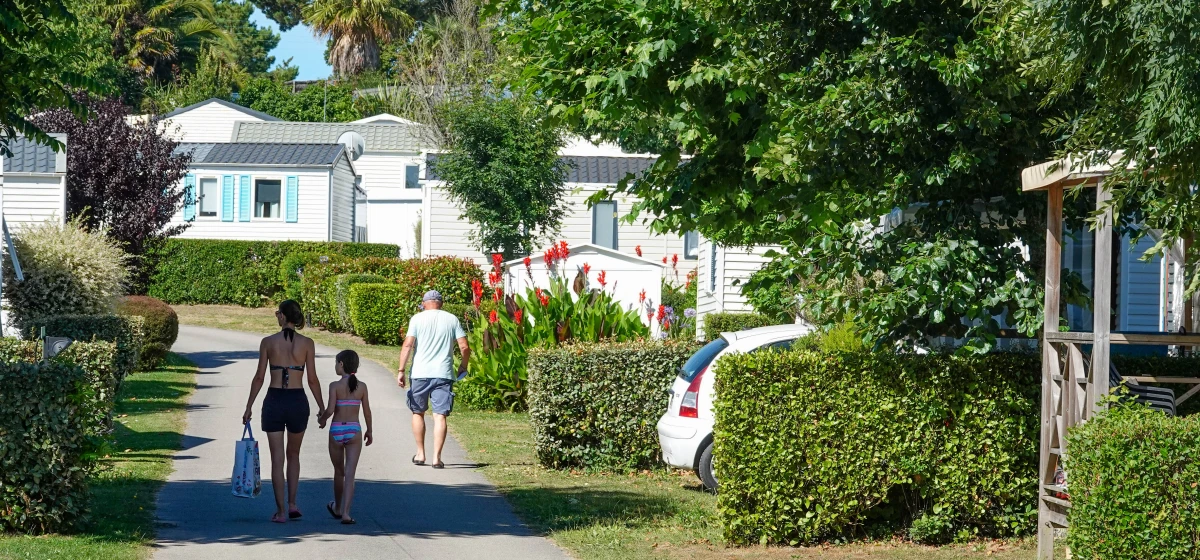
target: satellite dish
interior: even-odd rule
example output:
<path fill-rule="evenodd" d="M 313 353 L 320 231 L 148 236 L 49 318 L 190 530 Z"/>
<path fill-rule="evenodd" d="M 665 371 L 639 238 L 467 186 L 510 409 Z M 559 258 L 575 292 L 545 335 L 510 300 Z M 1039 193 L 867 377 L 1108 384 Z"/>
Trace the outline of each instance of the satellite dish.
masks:
<path fill-rule="evenodd" d="M 44 338 L 43 355 L 43 359 L 48 360 L 54 357 L 63 351 L 72 344 L 73 340 L 67 337 L 48 337 Z"/>
<path fill-rule="evenodd" d="M 361 156 L 365 150 L 365 140 L 362 135 L 354 131 L 347 131 L 339 136 L 338 143 L 345 145 L 349 151 L 352 161 L 356 161 Z"/>

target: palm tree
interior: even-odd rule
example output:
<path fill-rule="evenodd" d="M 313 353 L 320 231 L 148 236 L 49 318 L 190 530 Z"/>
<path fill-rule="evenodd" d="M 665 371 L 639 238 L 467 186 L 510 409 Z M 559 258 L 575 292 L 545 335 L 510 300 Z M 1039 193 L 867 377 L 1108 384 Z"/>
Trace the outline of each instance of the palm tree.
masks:
<path fill-rule="evenodd" d="M 128 65 L 150 80 L 159 82 L 173 78 L 185 69 L 193 68 L 205 45 L 227 50 L 233 49 L 231 36 L 215 24 L 215 11 L 212 0 L 117 0 L 107 7 L 106 18 L 112 25 L 116 54 L 124 58 Z"/>
<path fill-rule="evenodd" d="M 380 63 L 380 44 L 391 42 L 413 26 L 413 19 L 401 8 L 396 0 L 315 0 L 304 11 L 304 19 L 318 37 L 330 37 L 332 41 L 329 56 L 335 75 L 348 76 L 379 68 Z"/>

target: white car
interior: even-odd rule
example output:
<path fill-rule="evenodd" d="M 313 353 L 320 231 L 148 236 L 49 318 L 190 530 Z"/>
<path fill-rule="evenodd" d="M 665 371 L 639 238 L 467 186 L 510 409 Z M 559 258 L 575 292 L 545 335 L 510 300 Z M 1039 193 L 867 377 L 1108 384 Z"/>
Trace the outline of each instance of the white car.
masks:
<path fill-rule="evenodd" d="M 682 367 L 670 390 L 670 401 L 666 412 L 658 422 L 657 428 L 664 461 L 671 466 L 696 472 L 707 489 L 716 490 L 718 483 L 713 467 L 713 401 L 716 372 L 715 365 L 720 357 L 730 353 L 755 351 L 766 348 L 787 349 L 792 342 L 812 331 L 811 325 L 799 323 L 749 329 L 736 332 L 726 332 L 697 351 Z"/>

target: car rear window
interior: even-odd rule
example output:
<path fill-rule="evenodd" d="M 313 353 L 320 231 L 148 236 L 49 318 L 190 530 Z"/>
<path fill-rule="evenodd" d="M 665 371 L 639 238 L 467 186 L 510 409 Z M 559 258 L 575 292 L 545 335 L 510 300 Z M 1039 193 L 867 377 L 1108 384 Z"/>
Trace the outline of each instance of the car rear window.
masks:
<path fill-rule="evenodd" d="M 678 377 L 683 380 L 690 383 L 703 369 L 707 367 L 719 353 L 728 347 L 728 342 L 723 338 L 718 338 L 704 346 L 689 358 L 681 368 Z"/>

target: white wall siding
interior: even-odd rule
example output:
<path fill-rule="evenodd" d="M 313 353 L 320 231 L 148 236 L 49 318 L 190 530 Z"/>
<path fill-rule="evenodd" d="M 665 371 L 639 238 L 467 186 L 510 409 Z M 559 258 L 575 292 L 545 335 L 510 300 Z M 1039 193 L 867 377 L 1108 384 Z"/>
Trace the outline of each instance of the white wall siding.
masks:
<path fill-rule="evenodd" d="M 262 119 L 217 103 L 210 103 L 163 120 L 161 124 L 164 135 L 181 142 L 228 142 L 232 141 L 234 123 L 238 121 L 261 121 Z"/>
<path fill-rule="evenodd" d="M 66 211 L 66 196 L 64 179 L 60 176 L 46 175 L 23 176 L 19 175 L 3 176 L 3 214 L 11 232 L 16 233 L 23 225 L 43 223 L 49 219 L 64 224 Z"/>
<path fill-rule="evenodd" d="M 752 312 L 753 308 L 741 292 L 743 284 L 756 272 L 771 261 L 764 254 L 770 250 L 782 251 L 780 246 L 768 245 L 756 246 L 748 250 L 743 247 L 724 247 L 713 244 L 709 239 L 701 238 L 698 274 L 697 315 L 698 333 L 702 333 L 705 316 L 711 313 L 722 312 Z"/>
<path fill-rule="evenodd" d="M 471 258 L 482 266 L 488 265 L 488 259 L 467 240 L 476 227 L 459 218 L 461 212 L 438 182 L 431 181 L 424 183 L 428 194 L 425 205 L 422 242 L 424 254 L 431 256 L 450 255 Z M 673 281 L 675 274 L 670 265 L 672 255 L 679 255 L 677 283 L 684 284 L 687 272 L 696 268 L 697 260 L 685 260 L 683 238 L 678 235 L 661 235 L 651 232 L 647 219 L 640 219 L 632 224 L 618 221 L 617 251 L 635 255 L 635 247 L 641 246 L 643 257 L 659 262 L 665 255 L 668 259 L 664 274 Z M 593 210 L 587 206 L 587 198 L 606 185 L 588 184 L 568 184 L 566 198 L 569 209 L 563 220 L 560 232 L 556 239 L 564 240 L 572 246 L 593 242 L 592 235 Z M 618 215 L 624 218 L 637 198 L 630 196 L 615 196 Z"/>
<path fill-rule="evenodd" d="M 401 256 L 407 258 L 417 256 L 420 248 L 416 246 L 416 238 L 415 229 L 421 216 L 421 200 L 409 201 L 373 201 L 366 205 L 366 225 L 368 229 L 368 241 L 375 243 L 393 243 L 400 247 Z"/>
<path fill-rule="evenodd" d="M 217 179 L 219 190 L 222 176 L 234 175 L 234 221 L 229 222 L 221 221 L 223 207 L 215 218 L 203 218 L 198 216 L 179 237 L 184 238 L 253 240 L 294 240 L 329 241 L 329 214 L 330 170 L 326 168 L 304 168 L 211 166 L 207 167 L 194 167 L 188 172 L 195 174 L 198 186 L 201 178 L 212 177 Z M 242 175 L 250 175 L 252 189 L 255 178 L 279 179 L 285 192 L 287 176 L 298 176 L 298 208 L 297 223 L 287 223 L 283 218 L 273 219 L 254 218 L 251 211 L 251 222 L 237 222 L 237 203 L 240 187 L 238 178 Z M 172 224 L 183 224 L 182 210 L 178 210 L 172 220 Z"/>
<path fill-rule="evenodd" d="M 353 241 L 355 193 L 355 175 L 345 157 L 341 157 L 332 170 L 332 188 L 330 197 L 332 226 L 329 236 L 330 241 Z"/>
<path fill-rule="evenodd" d="M 366 193 L 367 205 L 365 217 L 369 241 L 376 243 L 392 243 L 400 246 L 404 255 L 413 257 L 419 249 L 415 244 L 414 227 L 421 214 L 423 188 L 406 188 L 406 167 L 415 165 L 423 169 L 424 158 L 418 153 L 407 154 L 383 152 L 367 152 L 353 163 L 361 178 L 361 185 Z"/>

